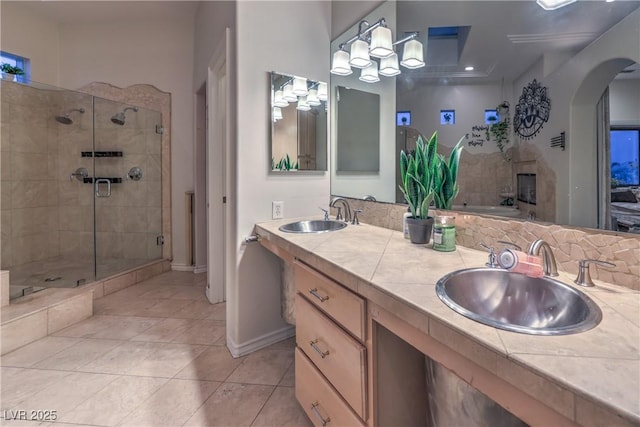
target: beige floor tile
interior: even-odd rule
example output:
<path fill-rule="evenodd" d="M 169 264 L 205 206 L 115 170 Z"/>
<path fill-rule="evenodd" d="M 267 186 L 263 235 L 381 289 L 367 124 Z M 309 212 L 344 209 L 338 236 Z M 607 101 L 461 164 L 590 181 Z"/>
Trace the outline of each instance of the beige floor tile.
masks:
<path fill-rule="evenodd" d="M 176 292 L 175 287 L 170 285 L 160 285 L 138 296 L 138 298 L 145 299 L 149 298 L 154 299 L 167 299 L 171 298 Z"/>
<path fill-rule="evenodd" d="M 126 416 L 119 425 L 124 426 L 182 426 L 209 397 L 221 383 L 217 382 L 174 379 L 165 384 L 145 402 L 130 414 Z"/>
<path fill-rule="evenodd" d="M 8 412 L 5 419 L 0 419 L 0 425 L 9 427 L 10 426 L 34 427 L 37 426 L 47 426 L 50 422 L 41 422 L 21 419 L 27 417 L 29 413 L 18 413 Z"/>
<path fill-rule="evenodd" d="M 225 381 L 234 370 L 242 363 L 243 359 L 239 358 L 234 359 L 226 347 L 222 346 L 215 346 L 209 348 L 195 359 L 175 376 L 176 378 L 217 381 Z"/>
<path fill-rule="evenodd" d="M 130 340 L 135 341 L 164 342 L 170 342 L 184 331 L 188 326 L 192 320 L 190 319 L 178 319 L 168 318 L 170 319 L 165 319 L 138 335 Z"/>
<path fill-rule="evenodd" d="M 190 303 L 190 300 L 178 299 L 164 299 L 166 300 L 161 300 L 152 306 L 143 310 L 139 315 L 146 317 L 164 317 L 162 318 L 173 317 L 172 314 L 183 308 Z"/>
<path fill-rule="evenodd" d="M 171 299 L 178 299 L 197 300 L 206 301 L 206 292 L 204 286 L 196 285 L 187 285 L 185 286 L 175 286 L 175 293 L 171 297 Z"/>
<path fill-rule="evenodd" d="M 158 303 L 161 299 L 144 299 L 139 297 L 123 299 L 123 298 L 118 297 L 105 301 L 98 299 L 94 304 L 94 313 L 104 315 L 133 316 L 143 316 L 146 310 Z"/>
<path fill-rule="evenodd" d="M 81 341 L 81 339 L 75 338 L 47 336 L 12 352 L 4 355 L 0 358 L 0 364 L 3 366 L 28 367 L 36 364 L 41 361 L 54 355 Z"/>
<path fill-rule="evenodd" d="M 273 393 L 262 409 L 253 423 L 251 427 L 271 427 L 275 426 L 282 427 L 294 427 L 313 426 L 313 425 L 295 398 L 295 389 L 292 387 L 276 387 Z"/>
<path fill-rule="evenodd" d="M 151 345 L 152 351 L 142 360 L 134 364 L 126 371 L 128 375 L 150 376 L 172 378 L 186 366 L 192 362 L 197 357 L 206 350 L 206 346 L 198 346 L 183 344 L 161 343 L 146 343 Z"/>
<path fill-rule="evenodd" d="M 167 379 L 143 377 L 123 376 L 113 381 L 97 393 L 70 412 L 61 416 L 59 421 L 77 424 L 93 424 L 105 426 L 114 426 L 122 420 L 132 411 L 142 404 L 163 385 L 168 381 Z"/>
<path fill-rule="evenodd" d="M 226 340 L 226 327 L 220 324 L 220 322 L 212 320 L 207 320 L 191 319 L 188 325 L 182 332 L 172 339 L 172 342 L 179 343 L 210 345 L 216 345 L 214 344 L 224 345 Z"/>
<path fill-rule="evenodd" d="M 267 348 L 246 356 L 241 365 L 231 374 L 227 380 L 229 382 L 257 384 L 277 385 L 282 379 L 288 368 L 293 362 L 294 355 L 292 351 L 285 349 L 275 349 Z"/>
<path fill-rule="evenodd" d="M 122 317 L 114 316 L 109 319 L 108 326 L 98 331 L 90 336 L 92 338 L 106 339 L 127 340 L 145 331 L 161 321 L 162 319 L 157 318 L 135 317 L 124 316 Z"/>
<path fill-rule="evenodd" d="M 192 302 L 173 314 L 173 317 L 179 318 L 198 319 L 225 320 L 225 308 L 220 305 L 222 304 L 211 304 L 207 301 L 192 301 Z"/>
<path fill-rule="evenodd" d="M 123 341 L 111 340 L 89 339 L 85 339 L 72 346 L 58 353 L 53 356 L 49 357 L 34 365 L 35 368 L 44 369 L 67 370 L 79 370 L 83 366 L 104 355 L 114 348 L 123 343 Z"/>
<path fill-rule="evenodd" d="M 295 386 L 295 363 L 292 363 L 287 370 L 285 374 L 282 379 L 278 385 L 281 386 L 287 386 L 291 387 Z"/>
<path fill-rule="evenodd" d="M 9 408 L 15 408 L 33 395 L 60 380 L 71 373 L 67 372 L 18 368 L 10 368 L 2 367 L 2 386 L 0 392 L 0 400 L 2 403 L 2 409 Z M 17 409 L 33 409 L 23 407 Z"/>
<path fill-rule="evenodd" d="M 86 364 L 79 368 L 80 371 L 85 372 L 116 374 L 126 374 L 132 367 L 140 364 L 155 351 L 157 351 L 156 343 L 138 342 L 124 342 L 101 356 Z"/>
<path fill-rule="evenodd" d="M 118 376 L 113 375 L 82 373 L 72 373 L 53 383 L 49 386 L 31 396 L 20 404 L 19 407 L 25 405 L 30 409 L 45 410 L 55 410 L 58 418 L 70 412 L 83 402 L 91 397 L 110 383 L 118 378 Z"/>
<path fill-rule="evenodd" d="M 245 426 L 250 426 L 261 409 L 271 394 L 274 388 L 273 386 L 251 385 L 243 384 L 223 383 L 209 399 L 204 404 L 184 425 L 189 426 L 232 426 L 236 427 Z"/>
<path fill-rule="evenodd" d="M 296 341 L 295 336 L 289 338 L 279 342 L 273 344 L 268 347 L 272 349 L 276 348 L 281 349 L 287 349 L 293 352 L 295 349 L 296 345 Z"/>

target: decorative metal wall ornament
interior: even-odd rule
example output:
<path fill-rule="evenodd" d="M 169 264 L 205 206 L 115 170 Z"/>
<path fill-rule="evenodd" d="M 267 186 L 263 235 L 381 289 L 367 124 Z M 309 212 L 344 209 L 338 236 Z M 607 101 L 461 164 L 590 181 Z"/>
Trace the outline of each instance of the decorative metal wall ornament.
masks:
<path fill-rule="evenodd" d="M 514 131 L 521 137 L 525 139 L 530 139 L 537 135 L 542 128 L 543 124 L 549 120 L 551 102 L 547 94 L 547 88 L 542 86 L 535 79 L 524 88 L 515 109 L 514 120 Z"/>

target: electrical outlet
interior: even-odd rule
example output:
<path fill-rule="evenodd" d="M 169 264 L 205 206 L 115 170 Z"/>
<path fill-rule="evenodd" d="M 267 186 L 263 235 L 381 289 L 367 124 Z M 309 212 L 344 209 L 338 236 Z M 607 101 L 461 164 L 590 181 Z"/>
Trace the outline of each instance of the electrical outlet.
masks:
<path fill-rule="evenodd" d="M 272 204 L 272 219 L 280 219 L 284 218 L 284 202 L 282 201 L 273 201 Z"/>

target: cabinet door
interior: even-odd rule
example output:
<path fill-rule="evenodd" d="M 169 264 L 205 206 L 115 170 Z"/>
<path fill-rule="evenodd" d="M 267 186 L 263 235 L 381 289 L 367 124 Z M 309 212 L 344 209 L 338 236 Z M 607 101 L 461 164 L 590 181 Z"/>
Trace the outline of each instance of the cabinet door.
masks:
<path fill-rule="evenodd" d="M 325 276 L 297 260 L 294 265 L 295 282 L 297 291 L 306 297 L 309 301 L 336 321 L 362 342 L 364 342 L 366 329 L 365 324 L 366 313 L 365 302 L 362 298 Z"/>
<path fill-rule="evenodd" d="M 359 416 L 366 420 L 366 349 L 358 342 L 298 294 L 296 298 L 296 313 L 297 317 L 296 334 L 297 344 L 351 406 Z"/>
<path fill-rule="evenodd" d="M 295 349 L 295 389 L 296 397 L 307 415 L 316 426 L 363 426 L 365 425 L 343 400 L 336 391 L 319 372 L 299 348 Z"/>

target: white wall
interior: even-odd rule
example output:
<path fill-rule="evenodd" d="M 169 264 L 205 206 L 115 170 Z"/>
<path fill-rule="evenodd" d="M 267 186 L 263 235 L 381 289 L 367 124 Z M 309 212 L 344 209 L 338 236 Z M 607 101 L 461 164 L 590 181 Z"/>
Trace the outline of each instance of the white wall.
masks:
<path fill-rule="evenodd" d="M 21 7 L 20 2 L 2 1 L 0 5 L 1 17 L 1 33 L 0 40 L 1 50 L 24 57 L 29 58 L 31 62 L 31 80 L 38 82 L 53 85 L 59 85 L 59 37 L 58 24 L 32 10 Z"/>
<path fill-rule="evenodd" d="M 284 200 L 284 216 L 289 218 L 319 214 L 318 206 L 327 206 L 329 198 L 329 174 L 325 172 L 309 174 L 268 174 L 270 128 L 267 72 L 273 71 L 302 76 L 313 80 L 328 81 L 331 16 L 331 2 L 318 1 L 292 2 L 264 1 L 242 1 L 237 3 L 237 235 L 238 264 L 237 280 L 228 296 L 227 309 L 234 312 L 235 325 L 228 325 L 228 341 L 240 348 L 245 344 L 288 327 L 280 317 L 280 264 L 276 258 L 258 245 L 240 245 L 245 236 L 251 235 L 255 223 L 271 219 L 271 201 Z"/>
<path fill-rule="evenodd" d="M 640 79 L 615 79 L 609 87 L 610 91 L 610 115 L 611 125 L 626 126 L 640 126 Z"/>

